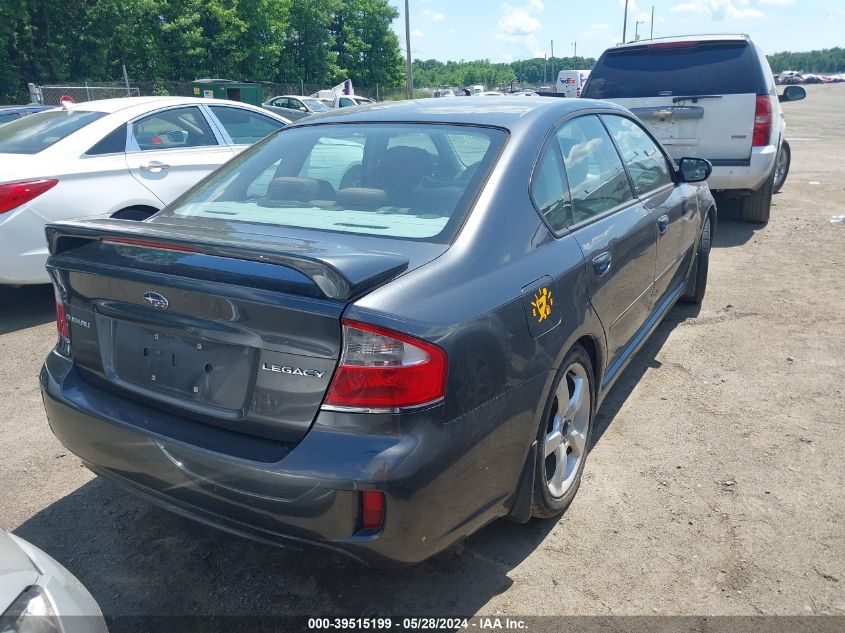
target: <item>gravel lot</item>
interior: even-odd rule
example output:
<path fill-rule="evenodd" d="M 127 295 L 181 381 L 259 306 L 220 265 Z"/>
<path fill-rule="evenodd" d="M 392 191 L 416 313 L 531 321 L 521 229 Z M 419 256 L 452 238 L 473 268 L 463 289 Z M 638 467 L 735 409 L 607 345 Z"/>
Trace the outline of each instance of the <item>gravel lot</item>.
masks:
<path fill-rule="evenodd" d="M 460 556 L 449 552 L 417 567 L 394 572 L 374 571 L 329 554 L 280 550 L 227 535 L 161 511 L 95 478 L 51 436 L 36 381 L 40 365 L 55 339 L 51 288 L 0 289 L 0 525 L 43 548 L 78 576 L 109 615 L 220 614 L 359 614 L 365 608 L 380 614 L 689 614 L 694 615 L 845 614 L 845 264 L 845 223 L 831 224 L 831 216 L 845 214 L 845 85 L 808 86 L 809 100 L 785 105 L 793 151 L 792 170 L 765 229 L 739 223 L 723 207 L 712 257 L 708 293 L 699 314 L 678 306 L 623 375 L 600 413 L 581 492 L 562 519 L 521 525 L 498 521 L 471 538 Z"/>

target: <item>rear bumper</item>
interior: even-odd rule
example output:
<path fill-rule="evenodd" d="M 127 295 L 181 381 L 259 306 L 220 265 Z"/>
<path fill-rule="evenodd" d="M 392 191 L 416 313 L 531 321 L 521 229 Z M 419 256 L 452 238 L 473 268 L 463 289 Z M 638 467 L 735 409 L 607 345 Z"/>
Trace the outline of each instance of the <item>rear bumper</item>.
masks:
<path fill-rule="evenodd" d="M 711 190 L 718 191 L 743 190 L 747 191 L 759 189 L 771 174 L 774 167 L 778 146 L 753 147 L 750 159 L 736 161 L 730 164 L 723 164 L 731 161 L 714 161 L 713 172 L 707 181 Z"/>
<path fill-rule="evenodd" d="M 268 459 L 266 450 L 260 451 L 261 460 L 245 458 L 243 446 L 237 456 L 209 450 L 187 441 L 184 432 L 177 437 L 149 430 L 170 417 L 176 425 L 180 418 L 137 404 L 85 383 L 68 359 L 51 352 L 40 375 L 47 417 L 57 438 L 95 472 L 176 513 L 240 535 L 283 546 L 315 545 L 341 552 L 373 566 L 392 566 L 420 562 L 509 511 L 527 452 L 535 433 L 534 407 L 526 407 L 526 398 L 538 403 L 548 375 L 537 376 L 469 414 L 445 424 L 439 419 L 440 409 L 403 416 L 321 413 L 310 431 L 297 445 L 281 450 L 277 459 Z M 377 533 L 360 530 L 360 490 L 384 491 L 386 504 L 384 527 Z M 202 424 L 204 434 L 223 432 Z M 244 437 L 245 446 L 257 440 Z M 237 434 L 226 431 L 237 443 Z"/>

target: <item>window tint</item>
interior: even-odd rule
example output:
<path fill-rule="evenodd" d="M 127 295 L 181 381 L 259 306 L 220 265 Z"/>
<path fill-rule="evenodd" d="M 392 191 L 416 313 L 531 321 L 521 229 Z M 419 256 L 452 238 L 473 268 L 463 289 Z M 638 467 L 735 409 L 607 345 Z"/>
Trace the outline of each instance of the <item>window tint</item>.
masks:
<path fill-rule="evenodd" d="M 639 125 L 629 119 L 618 116 L 602 116 L 616 143 L 633 181 L 636 193 L 641 196 L 660 187 L 672 183 L 672 178 L 666 158 L 660 149 L 642 129 Z"/>
<path fill-rule="evenodd" d="M 75 110 L 51 110 L 20 118 L 0 127 L 0 153 L 27 154 L 35 154 L 49 147 L 55 143 L 104 116 L 103 112 L 90 112 Z"/>
<path fill-rule="evenodd" d="M 278 129 L 285 126 L 283 122 L 243 109 L 220 106 L 211 106 L 210 109 L 232 139 L 233 144 L 253 144 Z"/>
<path fill-rule="evenodd" d="M 455 234 L 507 137 L 501 130 L 465 126 L 349 123 L 295 127 L 268 138 L 225 165 L 177 206 L 171 207 L 163 217 L 190 218 L 204 223 L 225 222 L 246 222 L 339 232 L 446 242 Z M 449 138 L 472 137 L 472 147 L 487 146 L 487 150 L 471 168 L 464 167 L 452 151 Z M 434 157 L 424 147 L 439 149 L 439 169 L 435 169 Z"/>
<path fill-rule="evenodd" d="M 86 154 L 90 156 L 93 155 L 100 155 L 116 153 L 122 153 L 126 151 L 126 141 L 127 131 L 125 123 L 109 134 L 91 148 Z"/>
<path fill-rule="evenodd" d="M 667 96 L 741 94 L 753 93 L 766 94 L 768 89 L 753 47 L 746 42 L 726 43 L 704 43 L 693 43 L 687 47 L 657 48 L 641 47 L 621 49 L 603 54 L 592 71 L 582 96 L 588 98 L 604 99 Z"/>
<path fill-rule="evenodd" d="M 139 120 L 132 124 L 132 136 L 139 149 L 143 151 L 210 146 L 218 144 L 206 120 L 198 108 L 193 107 L 171 109 L 152 114 Z"/>
<path fill-rule="evenodd" d="M 571 212 L 567 203 L 567 195 L 563 179 L 563 167 L 558 149 L 554 144 L 550 143 L 546 147 L 533 173 L 530 188 L 532 199 L 536 207 L 556 232 L 572 223 Z"/>
<path fill-rule="evenodd" d="M 604 127 L 596 116 L 591 115 L 572 120 L 561 126 L 556 135 L 564 162 L 571 195 L 573 222 L 578 223 L 598 215 L 633 199 L 632 192 L 622 163 Z"/>

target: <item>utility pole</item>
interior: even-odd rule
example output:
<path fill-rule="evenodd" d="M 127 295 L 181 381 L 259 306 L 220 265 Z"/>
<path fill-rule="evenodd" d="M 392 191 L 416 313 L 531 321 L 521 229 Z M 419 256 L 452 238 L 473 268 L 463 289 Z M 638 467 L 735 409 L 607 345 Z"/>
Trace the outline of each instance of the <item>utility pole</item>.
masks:
<path fill-rule="evenodd" d="M 634 41 L 638 41 L 640 39 L 638 33 L 638 27 L 640 23 L 644 23 L 646 21 L 642 20 L 637 20 L 635 23 L 635 37 Z"/>
<path fill-rule="evenodd" d="M 575 59 L 577 59 L 577 41 L 576 41 L 574 42 L 573 43 L 574 50 L 573 57 Z"/>
<path fill-rule="evenodd" d="M 624 44 L 626 41 L 627 20 L 628 6 L 628 0 L 625 0 L 624 16 L 623 29 L 623 34 L 622 43 Z"/>
<path fill-rule="evenodd" d="M 546 53 L 544 53 L 544 78 L 543 82 L 544 86 L 547 85 L 547 63 L 548 61 Z"/>
<path fill-rule="evenodd" d="M 550 44 L 551 52 L 551 80 L 555 83 L 555 87 L 557 81 L 555 73 L 554 56 L 554 42 L 552 39 Z"/>
<path fill-rule="evenodd" d="M 413 72 L 411 52 L 410 33 L 409 6 L 409 0 L 405 0 L 405 20 L 406 42 L 406 80 L 407 84 L 406 89 L 406 99 L 413 99 Z"/>
<path fill-rule="evenodd" d="M 653 39 L 654 27 L 654 5 L 652 5 L 651 9 L 651 13 L 650 34 L 650 39 L 654 40 Z"/>

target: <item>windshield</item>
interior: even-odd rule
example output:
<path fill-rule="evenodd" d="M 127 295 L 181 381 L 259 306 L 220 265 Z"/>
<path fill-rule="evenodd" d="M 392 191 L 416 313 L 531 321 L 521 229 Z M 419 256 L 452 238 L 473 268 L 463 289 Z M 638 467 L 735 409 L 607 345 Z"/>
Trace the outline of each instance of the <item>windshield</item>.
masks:
<path fill-rule="evenodd" d="M 316 99 L 302 99 L 303 103 L 311 110 L 315 112 L 319 112 L 328 111 L 329 109 L 326 105 Z"/>
<path fill-rule="evenodd" d="M 693 42 L 688 45 L 656 48 L 648 46 L 607 51 L 599 60 L 590 75 L 582 96 L 595 99 L 638 98 L 666 96 L 744 94 L 764 94 L 768 92 L 753 46 L 744 41 L 734 42 Z"/>
<path fill-rule="evenodd" d="M 11 122 L 0 127 L 0 153 L 25 154 L 36 154 L 105 115 L 101 112 L 68 111 L 62 110 L 52 110 L 33 114 Z"/>
<path fill-rule="evenodd" d="M 499 129 L 431 124 L 327 124 L 290 128 L 266 139 L 229 163 L 175 205 L 156 217 L 165 221 L 169 218 L 233 221 L 441 242 L 450 242 L 476 196 L 507 136 Z"/>

